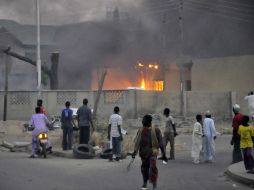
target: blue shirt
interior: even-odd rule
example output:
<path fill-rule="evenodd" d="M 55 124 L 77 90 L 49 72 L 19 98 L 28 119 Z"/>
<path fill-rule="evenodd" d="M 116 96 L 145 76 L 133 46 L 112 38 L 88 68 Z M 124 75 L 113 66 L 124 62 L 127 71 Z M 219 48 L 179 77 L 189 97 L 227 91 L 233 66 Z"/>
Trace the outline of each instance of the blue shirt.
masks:
<path fill-rule="evenodd" d="M 66 108 L 62 110 L 61 118 L 62 128 L 73 127 L 72 124 L 72 118 L 73 112 L 70 108 Z"/>

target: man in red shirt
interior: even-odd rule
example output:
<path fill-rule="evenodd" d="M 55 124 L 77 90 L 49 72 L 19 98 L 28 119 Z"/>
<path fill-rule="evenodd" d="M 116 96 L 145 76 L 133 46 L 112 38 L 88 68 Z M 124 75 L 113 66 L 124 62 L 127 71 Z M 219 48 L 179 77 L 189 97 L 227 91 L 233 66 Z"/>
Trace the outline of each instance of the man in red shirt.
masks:
<path fill-rule="evenodd" d="M 236 103 L 233 107 L 233 111 L 235 115 L 232 122 L 233 133 L 232 136 L 231 145 L 233 145 L 233 158 L 232 163 L 236 163 L 242 161 L 242 156 L 240 148 L 240 136 L 238 134 L 238 129 L 242 122 L 243 115 L 240 112 L 240 106 L 237 104 Z"/>

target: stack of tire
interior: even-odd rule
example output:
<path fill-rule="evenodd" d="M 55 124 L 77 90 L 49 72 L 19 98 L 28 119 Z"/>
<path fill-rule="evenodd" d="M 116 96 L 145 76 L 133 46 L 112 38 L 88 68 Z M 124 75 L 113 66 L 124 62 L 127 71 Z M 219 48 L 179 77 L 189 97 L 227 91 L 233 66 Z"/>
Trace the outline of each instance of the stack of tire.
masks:
<path fill-rule="evenodd" d="M 83 159 L 93 159 L 95 155 L 94 151 L 92 146 L 87 144 L 80 144 L 76 145 L 73 149 L 73 154 L 74 158 Z"/>

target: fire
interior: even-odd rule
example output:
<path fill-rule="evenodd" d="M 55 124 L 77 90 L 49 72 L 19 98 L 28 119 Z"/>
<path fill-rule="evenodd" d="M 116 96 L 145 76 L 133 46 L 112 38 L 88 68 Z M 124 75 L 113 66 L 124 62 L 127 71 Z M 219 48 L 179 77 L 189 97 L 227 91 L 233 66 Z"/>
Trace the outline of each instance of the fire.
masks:
<path fill-rule="evenodd" d="M 139 86 L 143 89 L 146 89 L 145 79 L 142 77 L 141 82 L 141 86 Z"/>

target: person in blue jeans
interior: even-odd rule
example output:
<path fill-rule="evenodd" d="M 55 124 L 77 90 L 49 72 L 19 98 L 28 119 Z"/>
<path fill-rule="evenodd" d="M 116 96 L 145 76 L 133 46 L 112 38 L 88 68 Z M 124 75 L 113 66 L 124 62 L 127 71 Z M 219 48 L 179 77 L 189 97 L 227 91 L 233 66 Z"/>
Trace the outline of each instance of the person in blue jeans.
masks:
<path fill-rule="evenodd" d="M 122 118 L 119 114 L 120 108 L 116 106 L 115 108 L 114 106 L 114 114 L 111 115 L 109 120 L 108 133 L 108 140 L 112 140 L 112 156 L 110 159 L 110 161 L 117 160 L 115 161 L 119 161 L 121 156 L 121 142 L 123 139 L 121 131 L 122 119 Z"/>
<path fill-rule="evenodd" d="M 68 100 L 65 104 L 66 108 L 62 110 L 61 117 L 61 126 L 63 131 L 62 148 L 64 150 L 71 150 L 72 148 L 72 142 L 73 136 L 72 138 L 73 130 L 73 112 L 70 108 L 70 103 Z"/>

